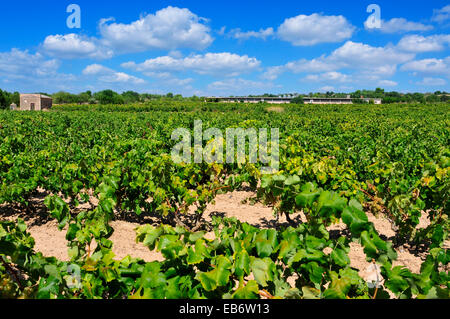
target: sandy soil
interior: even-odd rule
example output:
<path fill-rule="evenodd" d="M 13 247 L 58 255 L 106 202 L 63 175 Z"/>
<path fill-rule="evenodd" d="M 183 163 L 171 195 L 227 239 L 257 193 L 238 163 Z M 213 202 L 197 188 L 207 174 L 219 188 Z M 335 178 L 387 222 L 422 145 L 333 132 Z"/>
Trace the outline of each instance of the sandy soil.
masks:
<path fill-rule="evenodd" d="M 235 217 L 242 221 L 261 228 L 274 227 L 275 219 L 271 209 L 258 202 L 251 204 L 249 199 L 255 197 L 255 193 L 243 191 L 237 191 L 232 193 L 218 195 L 214 204 L 209 205 L 205 214 L 205 220 L 210 221 L 212 215 Z M 24 218 L 29 227 L 29 231 L 36 241 L 35 249 L 41 252 L 46 256 L 53 256 L 63 260 L 68 260 L 65 231 L 59 231 L 55 221 L 41 215 L 31 216 L 16 212 L 5 213 L 4 209 L 0 214 L 0 219 L 14 220 L 18 217 Z M 120 260 L 128 255 L 148 261 L 159 261 L 164 260 L 160 253 L 150 251 L 143 245 L 135 242 L 135 229 L 140 224 L 124 221 L 114 221 L 111 225 L 114 229 L 114 233 L 111 238 L 113 244 L 113 251 L 116 255 L 116 259 Z M 398 259 L 394 264 L 408 267 L 412 272 L 419 273 L 421 265 L 427 255 L 413 251 L 406 247 L 397 248 Z M 370 264 L 366 260 L 362 247 L 356 243 L 352 243 L 349 255 L 352 267 L 359 270 L 361 276 L 365 277 L 367 268 Z M 391 239 L 395 234 L 388 220 L 382 217 L 377 218 L 369 213 L 368 218 L 375 226 L 383 239 Z M 340 233 L 347 229 L 343 223 L 331 226 L 328 230 Z M 292 216 L 292 220 L 306 220 L 304 215 L 300 213 Z M 424 216 L 419 227 L 427 227 L 428 221 Z M 279 219 L 279 223 L 287 223 L 284 216 Z M 210 233 L 206 236 L 212 238 L 214 234 Z M 446 247 L 450 246 L 447 240 Z"/>

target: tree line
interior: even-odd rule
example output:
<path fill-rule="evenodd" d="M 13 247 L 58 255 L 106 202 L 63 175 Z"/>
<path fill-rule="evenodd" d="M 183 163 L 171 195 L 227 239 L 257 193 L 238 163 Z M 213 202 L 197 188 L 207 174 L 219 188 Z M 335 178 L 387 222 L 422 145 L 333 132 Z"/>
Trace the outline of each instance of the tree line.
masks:
<path fill-rule="evenodd" d="M 382 88 L 378 88 L 374 91 L 366 90 L 359 90 L 351 94 L 351 98 L 358 99 L 362 96 L 365 98 L 381 98 L 383 104 L 404 103 L 427 103 L 448 102 L 450 99 L 450 93 L 438 91 L 431 93 L 426 94 L 420 93 L 400 93 L 395 91 L 389 92 L 385 92 Z"/>
<path fill-rule="evenodd" d="M 9 108 L 10 105 L 13 104 L 19 105 L 20 103 L 20 93 L 18 92 L 10 93 L 6 91 L 4 91 L 0 89 L 0 109 L 4 109 Z"/>
<path fill-rule="evenodd" d="M 346 98 L 349 94 L 355 103 L 364 103 L 363 98 L 377 98 L 382 99 L 382 104 L 405 103 L 427 103 L 448 102 L 450 99 L 450 93 L 445 92 L 437 91 L 433 93 L 402 93 L 394 91 L 389 92 L 385 92 L 385 90 L 380 88 L 376 88 L 375 90 L 358 90 L 354 92 L 350 93 L 337 93 L 333 92 L 317 93 L 310 93 L 305 97 L 330 98 Z"/>
<path fill-rule="evenodd" d="M 52 96 L 54 104 L 100 104 L 104 105 L 111 104 L 122 104 L 143 103 L 153 100 L 197 101 L 203 101 L 203 98 L 195 96 L 189 97 L 184 97 L 180 94 L 168 93 L 164 95 L 157 94 L 141 93 L 130 91 L 126 91 L 122 93 L 118 93 L 112 90 L 105 90 L 97 92 L 88 91 L 77 94 L 62 91 L 51 94 L 39 92 L 42 94 Z M 450 93 L 438 91 L 426 94 L 420 93 L 412 93 L 386 92 L 380 87 L 375 90 L 358 90 L 352 93 L 336 93 L 332 92 L 320 93 L 311 93 L 303 95 L 298 95 L 291 103 L 303 104 L 303 97 L 325 97 L 344 98 L 349 95 L 355 103 L 363 103 L 362 97 L 367 98 L 381 98 L 383 104 L 400 103 L 427 103 L 448 102 L 450 99 Z M 7 109 L 12 104 L 20 105 L 20 96 L 19 92 L 11 93 L 0 89 L 0 109 Z M 262 95 L 276 97 L 281 95 L 267 94 Z"/>
<path fill-rule="evenodd" d="M 181 100 L 199 101 L 202 99 L 194 95 L 191 97 L 183 97 L 182 95 L 170 93 L 164 95 L 144 93 L 139 93 L 132 91 L 127 91 L 122 93 L 118 93 L 112 90 L 105 90 L 94 93 L 91 91 L 82 92 L 78 94 L 74 94 L 62 91 L 51 94 L 40 92 L 36 92 L 37 94 L 41 94 L 49 96 L 53 98 L 53 104 L 100 104 L 104 105 L 111 104 L 124 104 L 141 103 L 153 100 L 161 100 L 166 99 L 183 101 Z M 6 109 L 13 103 L 19 106 L 20 102 L 20 92 L 9 93 L 0 89 L 0 109 Z"/>
<path fill-rule="evenodd" d="M 93 93 L 90 91 L 83 92 L 79 94 L 73 94 L 63 91 L 55 93 L 51 95 L 55 104 L 100 104 L 104 105 L 109 104 L 124 104 L 141 103 L 153 100 L 169 99 L 174 100 L 183 100 L 187 99 L 195 101 L 196 100 L 200 100 L 200 98 L 195 96 L 189 98 L 185 98 L 179 94 L 175 95 L 171 93 L 164 95 L 133 92 L 135 91 L 126 91 L 122 93 L 118 93 L 112 90 L 105 90 Z"/>

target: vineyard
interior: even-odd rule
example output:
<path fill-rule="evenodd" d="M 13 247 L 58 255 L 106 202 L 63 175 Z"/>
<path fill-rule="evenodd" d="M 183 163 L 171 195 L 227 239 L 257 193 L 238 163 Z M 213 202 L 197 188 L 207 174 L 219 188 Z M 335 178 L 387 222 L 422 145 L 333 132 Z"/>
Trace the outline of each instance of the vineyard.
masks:
<path fill-rule="evenodd" d="M 266 105 L 224 104 L 172 101 L 123 106 L 105 105 L 90 106 L 70 105 L 55 107 L 50 113 L 0 111 L 0 298 L 119 299 L 223 299 L 325 299 L 450 298 L 449 266 L 450 124 L 449 104 L 422 105 L 418 104 L 400 105 L 285 106 L 274 111 Z M 176 128 L 186 128 L 193 132 L 195 120 L 202 120 L 204 128 L 279 128 L 280 168 L 276 174 L 262 176 L 259 163 L 194 163 L 175 163 L 170 156 L 175 143 L 170 136 Z M 213 217 L 209 223 L 204 218 L 206 209 L 218 196 L 244 189 L 255 193 L 254 200 L 273 210 L 273 226 L 262 228 L 233 218 Z M 38 251 L 24 220 L 3 218 L 3 213 L 15 210 L 29 215 L 44 214 L 58 223 L 59 230 L 65 233 L 69 260 L 61 260 Z M 136 241 L 163 255 L 163 261 L 149 262 L 129 256 L 118 260 L 112 251 L 113 221 L 120 219 L 144 220 L 148 215 L 159 222 L 142 224 L 135 230 Z M 377 275 L 369 281 L 350 265 L 350 243 L 359 243 Z M 423 252 L 423 261 L 418 272 L 395 264 L 400 246 Z M 389 221 L 396 235 L 391 238 L 380 235 L 368 217 L 369 213 Z M 338 223 L 345 223 L 345 231 L 336 234 L 329 228 Z M 302 222 L 290 217 L 301 211 L 307 220 Z M 427 227 L 418 227 L 420 219 L 428 220 Z M 34 200 L 39 193 L 45 197 L 41 204 Z M 289 224 L 280 223 L 283 217 Z"/>

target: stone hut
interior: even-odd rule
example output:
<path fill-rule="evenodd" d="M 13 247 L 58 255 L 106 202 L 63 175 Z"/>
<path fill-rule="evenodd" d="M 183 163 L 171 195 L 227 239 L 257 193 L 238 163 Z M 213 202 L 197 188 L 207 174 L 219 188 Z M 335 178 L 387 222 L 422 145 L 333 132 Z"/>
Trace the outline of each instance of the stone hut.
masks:
<path fill-rule="evenodd" d="M 21 94 L 20 97 L 20 110 L 25 111 L 38 111 L 51 109 L 52 105 L 52 98 L 48 96 L 39 94 Z"/>

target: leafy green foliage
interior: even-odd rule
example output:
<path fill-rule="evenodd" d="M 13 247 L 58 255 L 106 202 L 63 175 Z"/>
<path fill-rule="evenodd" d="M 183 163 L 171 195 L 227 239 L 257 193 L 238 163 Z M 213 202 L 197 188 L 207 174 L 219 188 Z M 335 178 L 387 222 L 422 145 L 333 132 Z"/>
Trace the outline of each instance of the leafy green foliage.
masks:
<path fill-rule="evenodd" d="M 17 205 L 32 211 L 32 198 L 38 191 L 46 195 L 44 203 L 50 216 L 65 230 L 70 260 L 65 262 L 45 257 L 34 251 L 34 243 L 23 222 L 0 222 L 0 295 L 6 298 L 325 298 L 373 298 L 375 294 L 351 266 L 348 254 L 351 240 L 361 243 L 368 261 L 374 261 L 381 267 L 385 288 L 399 298 L 448 298 L 448 249 L 442 249 L 449 232 L 449 151 L 448 108 L 441 106 L 417 108 L 413 106 L 383 107 L 342 106 L 286 107 L 283 114 L 268 113 L 263 104 L 247 110 L 244 106 L 177 102 L 145 105 L 80 107 L 60 108 L 50 113 L 0 112 L 0 204 Z M 172 130 L 179 127 L 191 128 L 195 118 L 202 118 L 205 127 L 280 127 L 280 173 L 273 175 L 260 175 L 261 164 L 174 164 L 169 155 L 174 142 L 170 139 Z M 260 199 L 274 208 L 275 216 L 303 211 L 308 223 L 274 229 L 259 229 L 232 219 L 214 219 L 215 239 L 207 239 L 201 222 L 203 213 L 217 194 L 237 189 L 245 184 L 257 192 Z M 136 229 L 137 241 L 162 254 L 164 261 L 149 263 L 128 257 L 116 261 L 109 238 L 113 232 L 110 222 L 120 215 L 152 216 L 160 219 L 160 226 L 145 225 Z M 399 231 L 396 240 L 429 245 L 430 249 L 419 275 L 393 264 L 397 256 L 392 243 L 381 238 L 364 211 L 385 215 Z M 327 227 L 342 220 L 348 226 L 349 237 L 331 238 Z M 417 226 L 421 217 L 429 218 L 430 225 L 420 230 Z M 387 297 L 384 289 L 376 294 L 376 298 Z M 89 209 L 79 210 L 79 204 L 89 204 Z M 294 288 L 287 280 L 295 278 Z"/>

